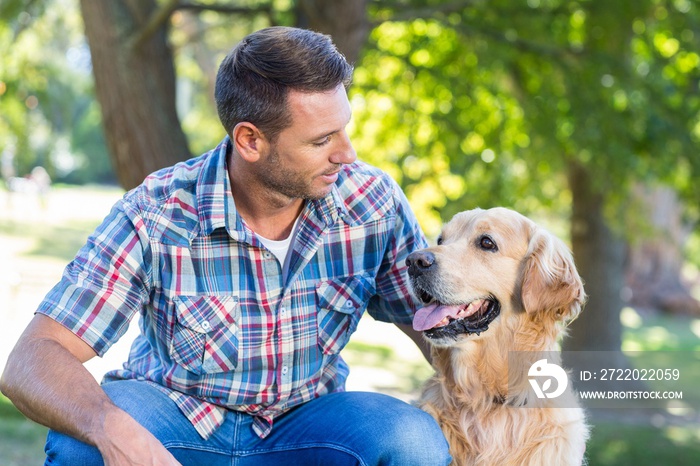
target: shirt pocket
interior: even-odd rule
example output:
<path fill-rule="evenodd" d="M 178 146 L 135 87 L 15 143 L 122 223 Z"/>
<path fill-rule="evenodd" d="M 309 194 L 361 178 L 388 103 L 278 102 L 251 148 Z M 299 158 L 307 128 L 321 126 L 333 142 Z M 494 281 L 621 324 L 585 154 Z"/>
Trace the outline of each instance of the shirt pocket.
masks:
<path fill-rule="evenodd" d="M 177 364 L 198 375 L 224 372 L 234 370 L 238 363 L 239 335 L 240 330 L 237 323 L 238 301 L 236 297 L 230 296 L 175 296 L 175 311 L 176 319 L 169 351 L 172 358 Z"/>
<path fill-rule="evenodd" d="M 362 314 L 366 308 L 373 293 L 371 283 L 367 276 L 349 276 L 321 282 L 317 287 L 317 298 L 318 342 L 324 354 L 337 354 L 345 347 L 351 335 L 355 330 Z"/>

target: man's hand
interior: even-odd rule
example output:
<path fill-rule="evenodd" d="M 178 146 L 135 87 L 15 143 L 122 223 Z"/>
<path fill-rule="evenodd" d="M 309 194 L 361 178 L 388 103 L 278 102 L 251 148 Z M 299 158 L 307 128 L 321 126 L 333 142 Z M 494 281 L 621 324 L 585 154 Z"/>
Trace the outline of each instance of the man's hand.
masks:
<path fill-rule="evenodd" d="M 133 466 L 137 465 L 150 466 L 182 466 L 163 445 L 149 432 L 124 411 L 117 409 L 105 415 L 103 434 L 98 437 L 95 442 L 103 457 L 106 466 Z"/>
<path fill-rule="evenodd" d="M 45 316 L 37 314 L 22 335 L 10 356 L 0 382 L 0 388 L 26 416 L 57 431 L 65 433 L 84 442 L 97 446 L 108 466 L 137 465 L 180 465 L 155 437 L 128 414 L 114 405 L 93 377 L 82 364 L 96 355 L 93 349 L 66 328 Z"/>

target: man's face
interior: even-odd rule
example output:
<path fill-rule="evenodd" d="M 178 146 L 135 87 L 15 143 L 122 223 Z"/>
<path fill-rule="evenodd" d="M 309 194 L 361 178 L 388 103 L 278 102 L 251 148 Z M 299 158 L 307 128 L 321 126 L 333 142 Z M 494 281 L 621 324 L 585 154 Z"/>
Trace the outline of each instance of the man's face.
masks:
<path fill-rule="evenodd" d="M 293 123 L 281 132 L 265 158 L 259 166 L 258 178 L 265 187 L 290 198 L 319 199 L 329 194 L 338 177 L 338 173 L 342 165 L 356 161 L 356 155 L 345 129 L 351 117 L 350 107 L 345 89 L 341 84 L 335 90 L 317 93 L 306 93 L 291 91 L 288 95 L 288 103 Z"/>

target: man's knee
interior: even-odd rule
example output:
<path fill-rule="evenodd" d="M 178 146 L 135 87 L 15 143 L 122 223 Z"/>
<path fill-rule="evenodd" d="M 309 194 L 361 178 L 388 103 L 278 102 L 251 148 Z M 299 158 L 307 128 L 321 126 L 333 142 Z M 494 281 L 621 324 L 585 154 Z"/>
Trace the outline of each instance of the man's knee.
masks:
<path fill-rule="evenodd" d="M 126 412 L 149 431 L 167 447 L 169 440 L 181 445 L 180 441 L 187 433 L 191 437 L 199 438 L 197 433 L 187 419 L 183 417 L 175 404 L 164 394 L 155 388 L 144 382 L 128 380 L 106 383 L 103 388 L 114 404 Z M 66 435 L 51 430 L 48 435 L 45 450 L 47 456 L 46 465 L 102 465 L 103 461 L 98 449 Z"/>
<path fill-rule="evenodd" d="M 96 447 L 84 443 L 74 438 L 58 432 L 51 430 L 48 433 L 45 447 L 46 459 L 46 465 L 56 466 L 69 465 L 94 466 L 103 465 L 103 459 Z"/>
<path fill-rule="evenodd" d="M 412 406 L 405 414 L 394 419 L 391 425 L 386 426 L 386 433 L 382 440 L 386 445 L 382 448 L 391 452 L 391 461 L 384 464 L 394 464 L 424 466 L 448 465 L 451 461 L 448 444 L 437 422 L 428 414 Z"/>
<path fill-rule="evenodd" d="M 374 394 L 363 399 L 364 405 L 373 414 L 372 426 L 366 429 L 365 433 L 367 442 L 374 445 L 369 456 L 376 455 L 376 458 L 367 458 L 368 463 L 382 465 L 402 465 L 429 466 L 446 465 L 451 462 L 448 444 L 438 424 L 430 415 L 416 407 L 386 396 Z M 365 450 L 365 455 L 369 452 Z"/>

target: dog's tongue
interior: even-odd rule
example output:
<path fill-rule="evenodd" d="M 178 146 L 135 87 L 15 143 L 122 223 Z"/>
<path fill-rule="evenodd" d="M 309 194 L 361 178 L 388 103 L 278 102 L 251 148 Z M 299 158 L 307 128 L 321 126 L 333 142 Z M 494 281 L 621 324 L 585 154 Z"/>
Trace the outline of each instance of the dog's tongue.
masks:
<path fill-rule="evenodd" d="M 463 306 L 455 305 L 447 305 L 436 303 L 432 303 L 426 307 L 419 309 L 414 316 L 413 321 L 413 328 L 417 331 L 423 331 L 431 329 L 435 327 L 446 317 L 454 317 L 459 313 Z"/>

